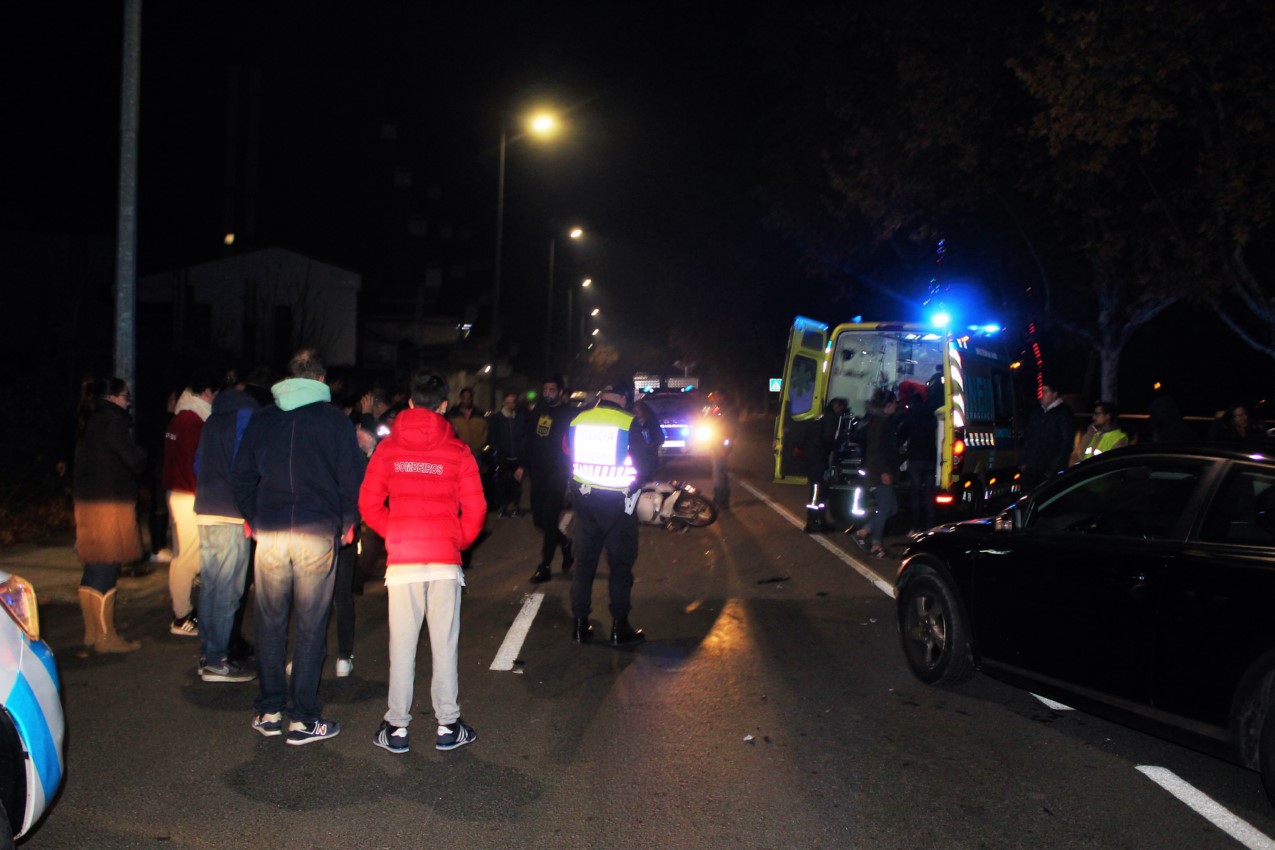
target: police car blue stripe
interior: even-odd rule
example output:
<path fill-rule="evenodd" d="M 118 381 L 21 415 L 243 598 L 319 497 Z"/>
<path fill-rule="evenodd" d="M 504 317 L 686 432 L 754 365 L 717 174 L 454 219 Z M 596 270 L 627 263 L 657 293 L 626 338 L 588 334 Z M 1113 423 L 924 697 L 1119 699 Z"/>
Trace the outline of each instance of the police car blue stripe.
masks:
<path fill-rule="evenodd" d="M 44 799 L 48 800 L 61 783 L 62 769 L 54 740 L 36 696 L 25 676 L 20 675 L 7 699 L 5 707 L 21 730 L 28 747 L 31 759 L 38 775 Z"/>
<path fill-rule="evenodd" d="M 38 658 L 48 673 L 55 688 L 60 691 L 60 679 L 55 658 L 50 648 L 42 641 L 28 641 L 28 648 L 34 656 Z"/>

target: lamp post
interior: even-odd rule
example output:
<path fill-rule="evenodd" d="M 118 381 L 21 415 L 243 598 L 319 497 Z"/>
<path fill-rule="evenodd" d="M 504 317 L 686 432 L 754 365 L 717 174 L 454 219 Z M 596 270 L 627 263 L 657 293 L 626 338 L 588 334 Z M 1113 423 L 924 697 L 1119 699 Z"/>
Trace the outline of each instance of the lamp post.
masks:
<path fill-rule="evenodd" d="M 525 130 L 510 139 L 507 125 L 502 124 L 499 143 L 497 202 L 495 252 L 493 264 L 491 329 L 489 334 L 492 375 L 491 385 L 492 409 L 496 408 L 496 369 L 500 331 L 500 304 L 502 269 L 507 145 L 511 141 L 516 141 L 528 135 L 544 138 L 554 135 L 560 125 L 555 115 L 547 112 L 540 112 L 529 118 Z"/>
<path fill-rule="evenodd" d="M 550 237 L 549 252 L 545 331 L 545 362 L 544 375 L 552 374 L 553 320 L 553 298 L 555 271 L 555 258 L 557 238 L 559 234 L 556 232 Z M 572 239 L 579 239 L 585 234 L 580 227 L 573 227 L 566 234 Z"/>
<path fill-rule="evenodd" d="M 567 322 L 568 344 L 567 357 L 569 366 L 571 368 L 579 348 L 580 339 L 583 335 L 583 317 L 580 322 L 581 329 L 578 335 L 574 321 L 574 294 L 576 287 L 572 286 L 568 291 L 567 314 Z M 592 278 L 586 278 L 580 283 L 580 288 L 586 289 L 592 285 Z"/>

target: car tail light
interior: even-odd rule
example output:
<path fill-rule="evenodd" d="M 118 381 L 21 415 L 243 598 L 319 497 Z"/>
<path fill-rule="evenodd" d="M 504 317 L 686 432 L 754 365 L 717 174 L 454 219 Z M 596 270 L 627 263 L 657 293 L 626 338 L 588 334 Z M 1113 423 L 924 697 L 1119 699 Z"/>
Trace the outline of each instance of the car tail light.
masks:
<path fill-rule="evenodd" d="M 29 582 L 17 576 L 11 576 L 0 584 L 0 604 L 29 638 L 33 640 L 39 640 L 39 618 L 35 592 Z"/>
<path fill-rule="evenodd" d="M 935 500 L 936 504 L 941 505 L 951 505 L 955 500 L 951 494 L 947 493 L 940 493 L 936 495 Z"/>

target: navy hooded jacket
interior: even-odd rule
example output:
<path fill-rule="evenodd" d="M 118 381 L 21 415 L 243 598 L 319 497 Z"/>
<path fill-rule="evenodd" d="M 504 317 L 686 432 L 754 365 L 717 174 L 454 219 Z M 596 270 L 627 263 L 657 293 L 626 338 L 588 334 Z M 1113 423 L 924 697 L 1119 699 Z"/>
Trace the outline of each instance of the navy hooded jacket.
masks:
<path fill-rule="evenodd" d="M 276 404 L 259 410 L 248 423 L 235 459 L 232 476 L 236 506 L 254 531 L 289 531 L 337 538 L 358 521 L 357 502 L 365 465 L 352 422 L 345 414 L 329 403 L 330 392 L 325 384 L 311 379 L 293 378 L 276 383 L 271 389 Z"/>

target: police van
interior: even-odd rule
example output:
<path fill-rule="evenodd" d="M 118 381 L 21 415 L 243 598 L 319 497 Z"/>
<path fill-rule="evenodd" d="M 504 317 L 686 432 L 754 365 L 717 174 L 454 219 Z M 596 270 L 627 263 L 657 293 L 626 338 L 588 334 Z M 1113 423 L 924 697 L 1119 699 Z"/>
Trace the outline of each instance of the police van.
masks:
<path fill-rule="evenodd" d="M 935 400 L 937 465 L 935 475 L 936 511 L 945 518 L 982 515 L 1017 496 L 1020 491 L 1018 467 L 1027 394 L 1019 362 L 1010 356 L 998 327 L 991 325 L 957 332 L 920 324 L 888 322 L 852 322 L 833 327 L 798 315 L 790 333 L 774 435 L 774 480 L 787 483 L 806 483 L 809 460 L 801 455 L 809 428 L 820 427 L 819 419 L 830 399 L 843 398 L 847 405 L 843 435 L 867 414 L 867 402 L 876 389 L 888 389 L 898 396 L 939 391 L 942 397 Z M 860 520 L 867 514 L 866 496 L 858 479 L 858 454 L 843 443 L 831 466 L 827 505 L 832 518 L 848 523 Z"/>
<path fill-rule="evenodd" d="M 0 644 L 0 847 L 11 847 L 13 840 L 27 834 L 43 814 L 61 786 L 64 769 L 63 753 L 64 717 L 60 694 L 60 681 L 53 653 L 39 635 L 39 619 L 35 593 L 28 581 L 0 570 Z"/>
<path fill-rule="evenodd" d="M 636 373 L 633 382 L 636 399 L 646 403 L 659 422 L 663 436 L 660 454 L 662 458 L 707 458 L 720 444 L 722 433 L 716 418 L 711 412 L 712 407 L 700 389 L 698 378 L 689 376 L 665 376 L 648 373 Z"/>

